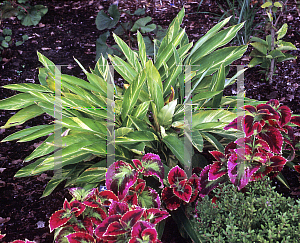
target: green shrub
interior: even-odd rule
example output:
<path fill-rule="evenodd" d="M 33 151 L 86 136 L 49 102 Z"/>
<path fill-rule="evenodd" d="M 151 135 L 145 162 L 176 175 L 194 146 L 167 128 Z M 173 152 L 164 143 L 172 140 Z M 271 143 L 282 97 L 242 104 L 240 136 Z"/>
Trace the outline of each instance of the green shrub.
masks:
<path fill-rule="evenodd" d="M 227 184 L 222 188 L 216 188 L 214 191 L 218 200 L 214 204 L 211 199 L 207 196 L 197 203 L 196 209 L 197 211 L 195 218 L 193 220 L 194 226 L 203 237 L 207 239 L 207 242 L 299 242 L 300 236 L 300 225 L 299 221 L 300 217 L 300 199 L 295 203 L 294 199 L 284 197 L 275 191 L 270 185 L 270 180 L 266 178 L 265 180 L 249 183 L 246 188 L 248 190 L 244 193 L 240 191 L 232 184 Z"/>

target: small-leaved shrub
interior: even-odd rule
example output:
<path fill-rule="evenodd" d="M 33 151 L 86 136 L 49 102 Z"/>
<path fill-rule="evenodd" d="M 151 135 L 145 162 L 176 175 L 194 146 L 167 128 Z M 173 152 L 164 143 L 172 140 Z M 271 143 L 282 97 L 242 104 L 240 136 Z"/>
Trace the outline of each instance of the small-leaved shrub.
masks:
<path fill-rule="evenodd" d="M 245 193 L 238 191 L 237 187 L 229 183 L 222 188 L 217 188 L 213 191 L 216 195 L 213 201 L 207 196 L 199 200 L 196 207 L 196 214 L 192 220 L 195 228 L 206 240 L 205 242 L 228 242 L 232 243 L 237 242 L 299 242 L 300 236 L 300 226 L 299 222 L 300 218 L 300 199 L 295 203 L 294 199 L 284 197 L 275 191 L 270 185 L 270 179 L 266 178 L 263 180 L 249 183 L 246 188 L 247 189 Z"/>

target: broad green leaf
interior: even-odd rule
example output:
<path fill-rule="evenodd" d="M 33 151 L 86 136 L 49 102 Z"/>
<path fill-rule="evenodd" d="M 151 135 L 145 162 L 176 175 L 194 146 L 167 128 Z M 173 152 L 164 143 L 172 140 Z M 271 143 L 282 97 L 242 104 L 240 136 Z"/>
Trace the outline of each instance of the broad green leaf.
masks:
<path fill-rule="evenodd" d="M 288 27 L 288 26 L 285 22 L 282 26 L 276 33 L 278 36 L 277 35 L 277 40 L 281 39 L 282 38 L 286 35 Z"/>
<path fill-rule="evenodd" d="M 291 55 L 287 53 L 284 53 L 285 57 L 281 57 L 276 60 L 279 62 L 281 62 L 289 60 L 293 60 L 297 58 L 297 57 Z"/>
<path fill-rule="evenodd" d="M 38 57 L 39 61 L 43 64 L 45 68 L 54 75 L 55 73 L 55 64 L 39 52 L 37 52 Z"/>
<path fill-rule="evenodd" d="M 122 137 L 115 138 L 114 142 L 116 143 L 114 144 L 124 144 L 142 142 L 147 142 L 157 140 L 157 139 L 156 135 L 151 132 L 147 131 L 137 131 L 129 133 L 126 136 Z"/>
<path fill-rule="evenodd" d="M 139 155 L 144 155 L 145 153 L 145 143 L 143 142 L 139 143 L 127 144 L 122 144 L 122 147 L 124 147 L 129 150 Z"/>
<path fill-rule="evenodd" d="M 209 142 L 217 149 L 221 152 L 224 153 L 224 148 L 222 144 L 212 135 L 207 132 L 204 132 L 202 131 L 200 132 L 203 137 Z"/>
<path fill-rule="evenodd" d="M 49 133 L 53 133 L 55 128 L 55 125 L 47 125 L 46 127 L 42 127 L 42 128 L 24 137 L 17 142 L 25 142 L 34 140 L 34 139 L 42 137 L 51 134 Z"/>
<path fill-rule="evenodd" d="M 26 107 L 19 111 L 8 120 L 5 125 L 0 128 L 3 129 L 9 128 L 13 126 L 20 125 L 27 121 L 44 113 L 44 112 L 39 106 L 35 105 L 31 105 L 31 106 Z"/>
<path fill-rule="evenodd" d="M 98 156 L 101 155 L 105 156 L 107 153 L 106 145 L 106 141 L 99 141 L 101 140 L 97 141 L 98 142 L 93 144 L 82 148 L 82 150 L 87 151 L 93 154 Z"/>
<path fill-rule="evenodd" d="M 11 84 L 3 86 L 3 88 L 11 89 L 12 90 L 16 90 L 22 92 L 26 92 L 31 91 L 40 92 L 53 93 L 53 91 L 46 87 L 42 85 L 30 83 L 23 83 L 19 84 Z"/>
<path fill-rule="evenodd" d="M 25 177 L 34 175 L 32 173 L 32 172 L 34 169 L 35 168 L 45 159 L 43 158 L 41 158 L 36 161 L 24 167 L 23 167 L 19 170 L 18 171 L 14 176 L 15 177 Z"/>
<path fill-rule="evenodd" d="M 146 50 L 145 43 L 143 39 L 143 37 L 138 30 L 137 34 L 137 38 L 139 50 L 139 57 L 143 68 L 144 67 L 145 67 L 147 61 Z"/>
<path fill-rule="evenodd" d="M 99 88 L 93 85 L 82 79 L 72 76 L 64 74 L 61 74 L 61 80 L 71 84 L 72 85 L 77 85 L 82 88 L 86 89 L 90 91 L 100 92 L 103 91 Z"/>
<path fill-rule="evenodd" d="M 37 105 L 46 113 L 53 117 L 54 117 L 54 107 L 53 103 L 47 102 L 38 102 Z M 62 116 L 63 118 L 67 117 L 71 117 L 73 116 L 71 112 L 63 109 L 62 112 Z"/>
<path fill-rule="evenodd" d="M 147 25 L 147 23 L 148 23 L 153 19 L 149 16 L 143 18 L 141 18 L 136 21 L 131 29 L 132 32 L 135 32 L 140 29 L 141 33 L 145 33 L 153 31 L 156 27 L 156 25 L 155 24 Z"/>
<path fill-rule="evenodd" d="M 176 137 L 171 135 L 166 135 L 162 140 L 171 151 L 176 157 L 183 166 L 187 166 L 188 165 L 188 161 L 185 161 L 184 157 L 184 153 L 188 151 L 186 150 L 183 142 Z"/>
<path fill-rule="evenodd" d="M 249 68 L 251 68 L 262 63 L 263 62 L 263 58 L 258 57 L 254 57 L 250 62 L 248 65 Z"/>
<path fill-rule="evenodd" d="M 112 28 L 118 23 L 120 16 L 119 10 L 117 5 L 111 4 L 108 11 L 109 15 L 109 16 L 102 10 L 98 13 L 96 19 L 96 23 L 97 29 L 102 30 L 106 29 L 110 29 Z"/>
<path fill-rule="evenodd" d="M 31 134 L 44 128 L 46 128 L 50 125 L 38 125 L 40 126 L 36 126 L 25 129 L 22 130 L 14 133 L 8 136 L 0 142 L 5 142 L 14 140 L 26 137 Z"/>
<path fill-rule="evenodd" d="M 71 129 L 86 131 L 88 131 L 99 134 L 100 135 L 106 135 L 106 126 L 105 126 L 100 122 L 89 118 L 77 117 L 73 117 L 69 118 L 63 118 L 62 121 L 56 121 L 56 123 L 60 124 L 64 127 Z"/>
<path fill-rule="evenodd" d="M 247 45 L 243 45 L 245 46 L 229 47 L 228 47 L 217 50 L 210 54 L 202 58 L 193 65 L 201 65 L 198 67 L 192 66 L 192 71 L 194 71 L 198 69 L 197 74 L 193 79 L 192 81 L 197 78 L 210 67 L 213 62 L 212 68 L 208 71 L 207 75 L 209 75 L 213 73 L 219 69 L 221 64 L 224 63 L 224 66 L 230 65 L 232 62 L 240 58 L 244 53 L 247 49 Z"/>
<path fill-rule="evenodd" d="M 172 123 L 172 119 L 174 114 L 175 108 L 177 104 L 177 99 L 176 99 L 167 104 L 159 111 L 158 116 L 158 121 L 160 126 L 168 126 Z"/>
<path fill-rule="evenodd" d="M 272 2 L 265 2 L 262 6 L 261 4 L 261 8 L 266 8 L 272 6 Z"/>
<path fill-rule="evenodd" d="M 51 180 L 48 183 L 45 189 L 41 198 L 45 197 L 51 194 L 58 185 L 65 180 L 73 173 L 76 168 L 75 166 L 72 167 L 67 169 L 63 167 L 59 174 L 53 176 Z"/>
<path fill-rule="evenodd" d="M 230 123 L 235 117 L 236 119 L 236 114 L 232 112 L 225 110 L 221 109 L 209 110 L 201 110 L 195 113 L 193 113 L 192 118 L 192 129 L 193 129 L 197 126 L 205 125 L 205 123 L 217 122 L 222 123 Z"/>
<path fill-rule="evenodd" d="M 117 35 L 113 34 L 113 36 L 116 42 L 124 54 L 126 58 L 130 64 L 135 70 L 136 72 L 140 72 L 141 70 L 141 66 L 139 62 L 135 52 L 131 50 L 127 44 L 120 38 Z"/>
<path fill-rule="evenodd" d="M 278 43 L 278 47 L 275 49 L 280 51 L 283 50 L 297 50 L 297 49 L 292 43 L 288 42 L 281 41 L 279 45 Z"/>
<path fill-rule="evenodd" d="M 169 93 L 170 95 L 171 90 L 171 86 L 174 87 L 176 83 L 176 80 L 179 75 L 182 71 L 182 67 L 183 66 L 179 65 L 175 67 L 169 72 L 171 73 L 168 77 L 163 83 L 164 97 L 166 97 Z"/>
<path fill-rule="evenodd" d="M 167 45 L 162 51 L 160 54 L 159 53 L 155 62 L 155 67 L 159 70 L 163 64 L 167 62 L 173 53 L 173 46 L 176 47 L 178 46 L 182 39 L 184 35 L 185 31 L 184 28 L 174 39 L 174 40 Z"/>
<path fill-rule="evenodd" d="M 192 223 L 191 222 L 186 215 L 181 206 L 178 210 L 172 212 L 171 214 L 173 218 L 177 224 L 179 229 L 185 230 L 185 231 L 192 240 L 195 243 L 201 243 L 206 241 L 199 235 L 199 234 Z"/>
<path fill-rule="evenodd" d="M 171 23 L 169 26 L 169 27 L 165 36 L 162 41 L 158 51 L 157 56 L 161 55 L 161 54 L 169 43 L 173 41 L 176 36 L 177 36 L 180 29 L 180 26 L 182 22 L 185 13 L 185 9 L 183 7 L 182 9 Z"/>
<path fill-rule="evenodd" d="M 124 120 L 126 116 L 130 115 L 137 101 L 141 90 L 146 80 L 146 75 L 145 70 L 140 73 L 129 87 L 125 92 L 123 101 L 122 106 L 122 113 L 121 115 L 123 120 Z"/>
<path fill-rule="evenodd" d="M 116 56 L 114 56 L 108 55 L 109 59 L 110 59 L 114 66 L 114 68 L 130 85 L 139 73 L 133 69 L 128 63 L 124 61 L 120 58 Z"/>
<path fill-rule="evenodd" d="M 250 43 L 250 45 L 251 45 L 259 51 L 265 55 L 267 54 L 267 47 L 266 45 L 259 42 L 253 42 L 255 43 Z"/>
<path fill-rule="evenodd" d="M 143 131 L 148 129 L 147 125 L 144 121 L 133 116 L 131 116 L 129 115 L 125 122 L 125 126 L 134 128 L 135 129 L 139 131 Z"/>
<path fill-rule="evenodd" d="M 76 183 L 85 183 L 100 182 L 105 180 L 106 171 L 107 171 L 106 167 L 92 167 L 87 169 L 77 178 Z"/>
<path fill-rule="evenodd" d="M 260 38 L 256 37 L 253 37 L 249 40 L 252 42 L 253 41 L 254 42 L 258 42 L 266 46 L 268 46 L 268 43 L 264 40 Z"/>
<path fill-rule="evenodd" d="M 222 90 L 220 91 L 206 91 L 199 93 L 196 95 L 194 95 L 192 100 L 194 105 L 195 104 L 198 102 L 198 101 L 210 99 L 214 97 L 216 95 L 222 92 Z"/>
<path fill-rule="evenodd" d="M 151 60 L 149 60 L 146 64 L 147 81 L 148 89 L 150 96 L 150 97 L 154 102 L 158 111 L 163 107 L 164 103 L 163 94 L 163 90 L 162 85 L 161 78 L 158 71 L 153 64 Z"/>
<path fill-rule="evenodd" d="M 203 150 L 203 138 L 200 132 L 198 131 L 192 131 L 191 134 L 191 142 L 196 149 L 200 152 L 204 151 Z"/>
<path fill-rule="evenodd" d="M 150 101 L 145 101 L 147 102 L 144 102 L 140 104 L 133 110 L 132 115 L 133 116 L 137 118 L 143 120 L 146 115 L 149 109 L 149 107 Z"/>
<path fill-rule="evenodd" d="M 35 98 L 30 95 L 31 94 L 21 93 L 5 99 L 1 100 L 0 101 L 0 109 L 7 110 L 16 110 L 27 107 L 33 104 L 34 104 Z"/>
<path fill-rule="evenodd" d="M 115 131 L 115 137 L 122 137 L 129 133 L 134 131 L 134 129 L 127 127 L 121 127 L 116 130 Z"/>
<path fill-rule="evenodd" d="M 228 17 L 221 22 L 216 25 L 211 29 L 202 37 L 199 39 L 192 49 L 187 60 L 186 64 L 187 64 L 191 56 L 206 42 L 211 38 L 223 27 L 228 23 L 231 18 L 232 17 Z"/>
<path fill-rule="evenodd" d="M 213 79 L 211 91 L 222 91 L 224 90 L 225 82 L 225 71 L 224 64 L 222 64 L 218 72 L 215 74 Z M 212 108 L 219 108 L 221 99 L 223 94 L 223 92 L 221 92 L 221 93 L 213 97 L 212 106 Z"/>
<path fill-rule="evenodd" d="M 202 44 L 201 48 L 197 49 L 190 57 L 190 64 L 194 64 L 203 57 L 209 54 L 218 48 L 226 44 L 232 40 L 236 35 L 237 32 L 243 27 L 244 23 L 242 23 L 237 25 L 233 26 L 221 31 L 216 34 L 211 38 L 209 40 Z"/>
<path fill-rule="evenodd" d="M 105 81 L 100 77 L 95 74 L 91 73 L 86 73 L 88 79 L 91 84 L 99 88 L 101 94 L 105 96 L 106 98 L 107 92 L 107 82 Z"/>
<path fill-rule="evenodd" d="M 269 53 L 270 54 L 265 57 L 269 58 L 273 59 L 272 58 L 276 59 L 274 58 L 284 57 L 285 56 L 282 52 L 277 49 L 276 51 L 276 49 L 272 51 Z"/>

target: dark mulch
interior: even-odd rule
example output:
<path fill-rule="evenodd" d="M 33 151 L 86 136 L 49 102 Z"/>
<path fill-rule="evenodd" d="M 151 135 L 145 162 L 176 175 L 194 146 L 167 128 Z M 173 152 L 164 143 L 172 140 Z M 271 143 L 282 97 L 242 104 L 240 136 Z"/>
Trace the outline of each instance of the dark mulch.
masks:
<path fill-rule="evenodd" d="M 95 25 L 95 19 L 99 10 L 103 9 L 107 10 L 112 1 L 35 1 L 36 4 L 48 5 L 49 11 L 42 19 L 41 24 L 35 27 L 24 27 L 20 25 L 17 19 L 4 20 L 1 25 L 1 29 L 5 27 L 12 29 L 14 37 L 21 38 L 21 34 L 26 34 L 31 38 L 19 47 L 12 46 L 2 54 L 6 61 L 1 63 L 0 86 L 13 83 L 24 83 L 29 82 L 38 83 L 38 72 L 37 67 L 41 66 L 37 58 L 36 52 L 39 51 L 55 63 L 70 66 L 62 68 L 61 72 L 83 78 L 84 74 L 74 61 L 73 57 L 77 58 L 86 68 L 94 67 L 96 50 L 95 45 L 96 40 L 103 31 L 98 31 Z M 39 242 L 51 242 L 54 235 L 49 233 L 48 220 L 51 214 L 61 208 L 65 197 L 70 200 L 67 190 L 61 184 L 49 197 L 39 199 L 48 181 L 47 177 L 52 176 L 52 171 L 37 176 L 22 178 L 14 178 L 14 174 L 21 168 L 29 163 L 22 162 L 38 145 L 44 138 L 31 142 L 23 143 L 9 142 L 1 143 L 0 154 L 0 168 L 6 169 L 0 173 L 0 231 L 7 234 L 3 242 L 7 242 L 17 239 L 27 239 Z M 263 77 L 257 72 L 258 68 L 249 69 L 245 75 L 245 87 L 248 97 L 260 100 L 267 100 L 271 98 L 279 99 L 281 103 L 289 106 L 295 113 L 300 114 L 300 76 L 299 60 L 289 61 L 278 65 L 278 75 L 274 77 L 274 85 L 270 85 L 262 81 Z M 118 1 L 121 9 L 134 11 L 139 7 L 146 7 L 146 13 L 153 18 L 153 22 L 166 28 L 185 3 L 187 13 L 183 22 L 190 40 L 196 41 L 214 25 L 218 22 L 212 19 L 212 15 L 205 13 L 195 13 L 199 4 L 195 1 L 141 1 L 134 0 L 130 1 Z M 294 4 L 290 4 L 288 8 L 288 15 L 284 15 L 282 20 L 288 23 L 290 27 L 285 40 L 294 43 L 298 49 L 300 32 L 299 17 Z M 19 126 L 4 130 L 0 130 L 0 140 L 17 131 L 37 125 L 48 124 L 52 121 L 51 117 L 42 115 Z M 180 236 L 173 221 L 168 219 L 163 240 L 166 243 L 186 242 Z M 299 187 L 298 178 L 292 170 L 285 168 L 284 174 L 292 188 Z M 221 13 L 215 2 L 206 0 L 202 4 L 199 11 Z M 9 118 L 16 112 L 13 111 L 0 111 L 0 126 L 4 125 Z M 277 190 L 286 196 L 299 197 L 293 190 L 289 190 L 277 183 Z M 7 98 L 17 93 L 0 87 L 0 99 Z M 235 87 L 231 87 L 226 90 L 226 95 L 234 94 Z M 234 64 L 248 64 L 247 58 L 245 57 Z M 293 51 L 292 54 L 299 56 L 299 51 Z"/>

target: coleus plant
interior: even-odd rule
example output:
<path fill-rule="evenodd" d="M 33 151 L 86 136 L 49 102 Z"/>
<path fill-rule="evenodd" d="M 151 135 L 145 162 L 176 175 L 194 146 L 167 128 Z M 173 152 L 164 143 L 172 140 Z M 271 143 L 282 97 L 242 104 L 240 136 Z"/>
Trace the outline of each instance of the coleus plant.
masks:
<path fill-rule="evenodd" d="M 149 242 L 154 243 L 159 242 L 155 225 L 169 216 L 168 212 L 161 209 L 161 203 L 159 195 L 154 189 L 147 187 L 145 180 L 138 178 L 140 174 L 146 176 L 154 176 L 158 178 L 161 183 L 161 187 L 163 187 L 164 168 L 159 156 L 152 154 L 147 154 L 140 160 L 132 160 L 136 168 L 135 170 L 131 164 L 122 161 L 118 161 L 112 164 L 108 169 L 106 175 L 106 190 L 100 192 L 95 188 L 88 191 L 80 188 L 72 188 L 69 190 L 75 199 L 69 203 L 66 199 L 62 210 L 56 211 L 51 217 L 49 221 L 50 231 L 56 229 L 55 242 L 80 242 L 84 240 L 87 242 L 128 242 L 132 243 L 145 242 Z"/>
<path fill-rule="evenodd" d="M 26 241 L 20 240 L 15 240 L 10 243 L 37 243 L 34 241 L 30 241 L 26 239 L 24 240 Z M 6 234 L 1 234 L 1 230 L 0 232 L 0 240 L 4 238 Z"/>
<path fill-rule="evenodd" d="M 232 129 L 240 130 L 244 132 L 244 137 L 238 139 L 234 142 L 229 143 L 226 147 L 224 153 L 217 151 L 210 152 L 216 160 L 212 164 L 205 167 L 200 174 L 199 196 L 204 197 L 213 189 L 226 181 L 230 180 L 240 190 L 246 186 L 249 181 L 253 181 L 261 178 L 267 175 L 272 178 L 276 177 L 280 180 L 285 183 L 284 179 L 280 173 L 286 163 L 292 159 L 287 159 L 282 156 L 282 149 L 290 145 L 292 152 L 291 158 L 294 158 L 294 151 L 295 139 L 292 128 L 289 124 L 290 123 L 300 126 L 300 116 L 292 116 L 291 110 L 286 106 L 280 106 L 279 101 L 273 99 L 264 104 L 260 104 L 255 107 L 250 105 L 244 106 L 244 110 L 248 113 L 244 116 L 240 116 L 236 118 L 224 128 L 225 130 Z M 297 171 L 299 171 L 299 165 L 292 164 Z"/>

